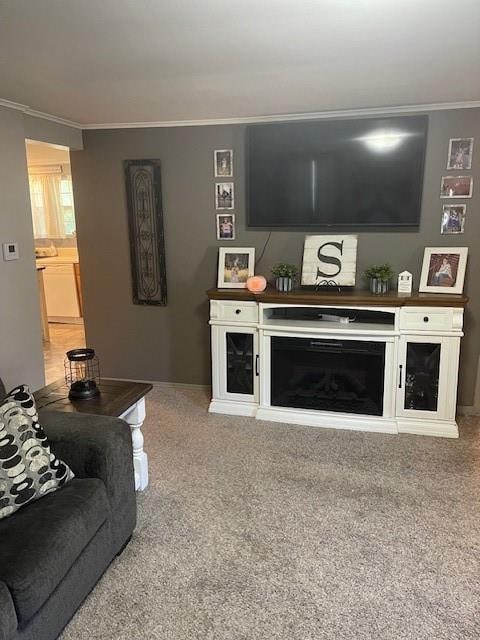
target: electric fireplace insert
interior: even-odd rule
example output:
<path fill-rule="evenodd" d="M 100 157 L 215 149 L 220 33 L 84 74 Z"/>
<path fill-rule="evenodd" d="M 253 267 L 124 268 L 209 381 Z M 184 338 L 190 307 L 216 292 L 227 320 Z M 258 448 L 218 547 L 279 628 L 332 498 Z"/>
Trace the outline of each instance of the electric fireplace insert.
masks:
<path fill-rule="evenodd" d="M 271 341 L 271 405 L 275 406 L 325 411 L 382 416 L 383 412 L 385 355 L 385 342 L 287 337 L 272 336 Z"/>

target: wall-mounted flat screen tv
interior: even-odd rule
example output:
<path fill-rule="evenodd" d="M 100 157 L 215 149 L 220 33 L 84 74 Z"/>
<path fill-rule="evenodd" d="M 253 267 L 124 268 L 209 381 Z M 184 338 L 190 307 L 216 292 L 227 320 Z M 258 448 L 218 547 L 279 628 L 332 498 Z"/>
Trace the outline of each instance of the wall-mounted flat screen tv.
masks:
<path fill-rule="evenodd" d="M 248 226 L 265 228 L 300 227 L 322 228 L 329 227 L 348 227 L 355 229 L 374 227 L 417 227 L 420 221 L 423 174 L 428 122 L 427 115 L 369 119 L 307 121 L 252 125 L 247 127 L 247 182 Z"/>

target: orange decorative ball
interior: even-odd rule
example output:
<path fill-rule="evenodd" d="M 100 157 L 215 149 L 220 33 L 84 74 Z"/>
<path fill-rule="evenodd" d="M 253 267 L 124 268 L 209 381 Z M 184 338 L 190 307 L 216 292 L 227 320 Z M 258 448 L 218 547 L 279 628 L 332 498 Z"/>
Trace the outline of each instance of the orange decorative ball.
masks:
<path fill-rule="evenodd" d="M 264 291 L 267 285 L 267 281 L 263 276 L 255 275 L 247 279 L 246 285 L 249 291 L 253 293 L 260 293 Z"/>

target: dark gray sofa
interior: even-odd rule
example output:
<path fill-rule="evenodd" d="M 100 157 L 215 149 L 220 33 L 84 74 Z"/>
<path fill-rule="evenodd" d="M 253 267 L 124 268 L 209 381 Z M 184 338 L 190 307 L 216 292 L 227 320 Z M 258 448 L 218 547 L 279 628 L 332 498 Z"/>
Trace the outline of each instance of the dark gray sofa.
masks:
<path fill-rule="evenodd" d="M 53 640 L 57 637 L 113 559 L 123 548 L 130 538 L 136 523 L 136 504 L 130 427 L 121 419 L 46 411 L 40 411 L 40 421 L 56 455 L 69 464 L 76 477 L 63 488 L 23 507 L 11 516 L 0 521 L 0 640 Z"/>

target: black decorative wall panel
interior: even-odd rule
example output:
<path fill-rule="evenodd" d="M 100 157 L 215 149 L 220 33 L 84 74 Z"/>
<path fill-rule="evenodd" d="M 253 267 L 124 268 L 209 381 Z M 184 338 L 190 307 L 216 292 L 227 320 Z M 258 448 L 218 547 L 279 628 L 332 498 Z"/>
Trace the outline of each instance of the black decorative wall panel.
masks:
<path fill-rule="evenodd" d="M 149 305 L 167 305 L 167 293 L 165 255 L 165 246 L 163 222 L 161 180 L 161 169 L 159 160 L 128 160 L 124 162 L 129 225 L 132 277 L 133 299 L 134 304 Z"/>

